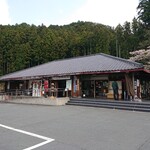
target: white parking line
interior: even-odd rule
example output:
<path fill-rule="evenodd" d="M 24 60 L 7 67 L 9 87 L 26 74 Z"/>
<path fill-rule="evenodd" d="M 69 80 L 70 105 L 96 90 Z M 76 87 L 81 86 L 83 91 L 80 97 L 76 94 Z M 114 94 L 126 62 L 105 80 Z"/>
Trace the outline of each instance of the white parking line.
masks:
<path fill-rule="evenodd" d="M 28 148 L 22 149 L 25 150 L 32 150 L 39 147 L 49 143 L 55 140 L 44 136 L 43 136 L 29 132 L 23 130 L 12 128 L 14 127 L 5 126 L 7 125 L 0 124 L 0 128 L 1 127 L 11 130 L 21 133 L 31 136 L 45 140 L 45 141 L 38 144 L 32 146 Z"/>
<path fill-rule="evenodd" d="M 49 143 L 53 141 L 50 140 L 47 140 L 43 142 L 36 145 L 32 146 L 28 148 L 22 149 L 25 150 L 32 150 L 39 147 Z"/>

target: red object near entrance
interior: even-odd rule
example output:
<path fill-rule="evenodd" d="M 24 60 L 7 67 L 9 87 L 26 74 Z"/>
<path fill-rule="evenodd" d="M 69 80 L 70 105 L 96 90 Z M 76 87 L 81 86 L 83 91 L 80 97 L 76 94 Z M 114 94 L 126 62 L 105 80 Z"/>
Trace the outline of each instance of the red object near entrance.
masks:
<path fill-rule="evenodd" d="M 44 91 L 47 92 L 48 92 L 49 84 L 48 80 L 45 80 L 44 83 Z"/>

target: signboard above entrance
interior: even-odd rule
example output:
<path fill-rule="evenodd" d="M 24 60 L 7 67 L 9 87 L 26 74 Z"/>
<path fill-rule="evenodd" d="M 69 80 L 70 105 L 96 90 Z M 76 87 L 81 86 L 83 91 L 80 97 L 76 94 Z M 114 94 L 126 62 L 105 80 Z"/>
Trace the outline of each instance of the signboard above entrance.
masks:
<path fill-rule="evenodd" d="M 52 77 L 52 80 L 69 80 L 70 78 L 70 76 L 62 76 L 58 77 Z"/>
<path fill-rule="evenodd" d="M 108 75 L 92 75 L 90 76 L 86 76 L 81 80 L 108 80 Z"/>

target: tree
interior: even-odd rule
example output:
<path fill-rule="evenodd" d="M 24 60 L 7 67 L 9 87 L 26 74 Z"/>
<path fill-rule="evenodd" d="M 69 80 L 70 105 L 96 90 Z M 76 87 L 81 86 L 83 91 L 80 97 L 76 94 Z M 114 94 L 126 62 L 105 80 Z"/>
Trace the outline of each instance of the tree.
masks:
<path fill-rule="evenodd" d="M 122 27 L 120 24 L 115 28 L 116 36 L 116 56 L 122 57 L 125 58 L 129 58 L 129 52 L 133 50 L 135 46 L 134 46 L 133 42 L 134 44 L 133 40 L 134 41 L 131 23 L 126 21 Z"/>
<path fill-rule="evenodd" d="M 125 58 L 129 58 L 129 52 L 133 50 L 133 44 L 132 35 L 133 35 L 131 31 L 131 23 L 126 21 L 126 23 L 125 21 L 123 28 L 124 26 L 124 49 L 123 50 L 124 56 L 128 56 Z"/>
<path fill-rule="evenodd" d="M 150 29 L 150 0 L 140 0 L 140 2 L 137 8 L 138 10 L 138 17 L 143 23 L 143 24 L 145 27 Z"/>
<path fill-rule="evenodd" d="M 141 24 L 135 17 L 132 21 L 131 27 L 132 33 L 132 39 L 133 51 L 137 49 L 139 47 L 139 43 L 142 36 L 143 38 L 143 36 L 141 28 Z"/>
<path fill-rule="evenodd" d="M 142 26 L 142 31 L 143 29 L 142 34 L 143 36 L 139 43 L 139 45 L 141 48 L 145 48 L 149 46 L 150 44 L 150 0 L 140 0 L 139 4 L 137 8 L 138 12 L 138 18 L 141 22 Z"/>
<path fill-rule="evenodd" d="M 0 75 L 13 72 L 19 70 L 26 68 L 31 67 L 54 60 L 73 57 L 86 55 L 98 53 L 105 53 L 115 55 L 116 50 L 115 45 L 115 32 L 113 28 L 100 24 L 89 22 L 85 22 L 81 21 L 79 22 L 70 24 L 70 25 L 59 26 L 51 25 L 48 27 L 41 25 L 42 26 L 29 25 L 25 23 L 13 25 L 0 26 Z"/>
<path fill-rule="evenodd" d="M 123 31 L 124 31 L 123 27 L 119 24 L 115 29 L 116 37 L 115 41 L 116 43 L 116 52 L 115 52 L 117 57 L 118 55 L 120 57 L 122 54 L 121 50 L 123 47 L 122 48 L 124 37 Z"/>
<path fill-rule="evenodd" d="M 129 53 L 133 56 L 129 58 L 131 59 L 130 60 L 138 62 L 143 63 L 143 64 L 145 67 L 145 69 L 149 69 L 150 71 L 150 45 L 147 49 L 143 49 L 132 52 Z"/>

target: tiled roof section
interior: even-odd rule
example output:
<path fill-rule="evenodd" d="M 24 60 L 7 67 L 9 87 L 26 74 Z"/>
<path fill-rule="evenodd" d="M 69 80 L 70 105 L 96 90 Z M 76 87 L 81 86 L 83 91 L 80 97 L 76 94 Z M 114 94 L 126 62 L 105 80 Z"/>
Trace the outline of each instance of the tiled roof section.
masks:
<path fill-rule="evenodd" d="M 128 60 L 112 56 L 105 54 L 101 53 L 99 54 L 98 54 L 87 56 L 73 58 L 61 60 L 54 61 L 47 63 L 34 67 L 26 69 L 9 74 L 1 77 L 0 80 L 17 79 L 21 78 L 45 76 L 54 76 L 69 75 L 85 73 L 97 72 L 101 73 L 102 72 L 111 72 L 129 70 L 142 69 L 143 67 L 143 65 L 139 63 L 128 61 Z"/>

